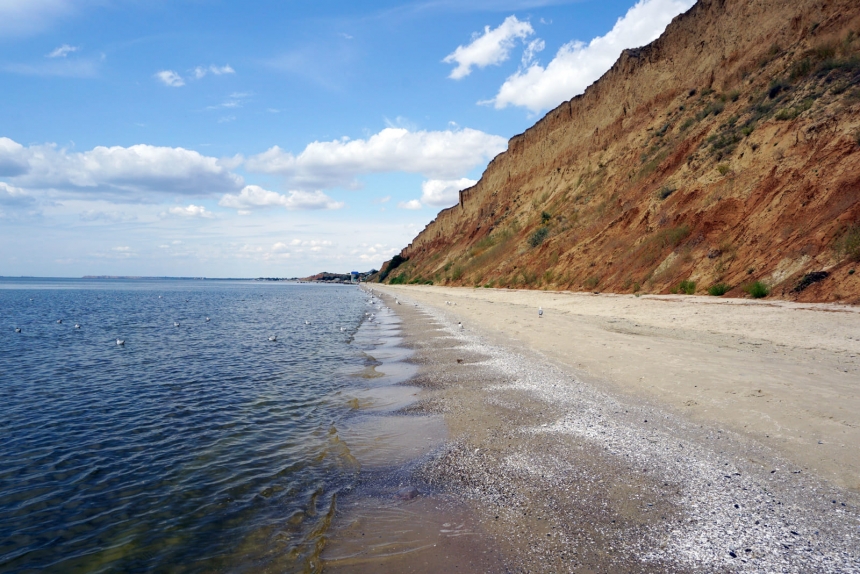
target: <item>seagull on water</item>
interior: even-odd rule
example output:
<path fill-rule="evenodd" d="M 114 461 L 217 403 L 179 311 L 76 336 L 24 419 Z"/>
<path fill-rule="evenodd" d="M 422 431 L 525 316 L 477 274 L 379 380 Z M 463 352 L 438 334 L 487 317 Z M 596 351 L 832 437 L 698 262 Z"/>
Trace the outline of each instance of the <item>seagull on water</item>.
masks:
<path fill-rule="evenodd" d="M 124 346 L 125 342 L 124 340 L 117 338 L 116 341 L 116 345 L 119 346 Z"/>
<path fill-rule="evenodd" d="M 268 339 L 271 342 L 276 342 L 277 340 L 277 336 L 275 335 L 271 335 L 273 336 L 269 336 Z"/>
<path fill-rule="evenodd" d="M 340 331 L 343 332 L 346 330 L 345 327 L 340 327 Z"/>
<path fill-rule="evenodd" d="M 311 324 L 309 320 L 305 320 L 305 324 L 308 325 L 310 325 Z"/>
<path fill-rule="evenodd" d="M 15 332 L 17 333 L 21 333 L 21 328 L 15 328 Z"/>
<path fill-rule="evenodd" d="M 206 322 L 210 322 L 210 318 L 208 317 L 206 317 L 205 320 Z"/>
<path fill-rule="evenodd" d="M 59 324 L 62 324 L 63 320 L 62 322 L 62 319 L 58 319 L 56 322 Z"/>
<path fill-rule="evenodd" d="M 174 326 L 176 327 L 180 327 L 180 323 L 178 322 L 174 322 Z"/>
<path fill-rule="evenodd" d="M 74 326 L 75 329 L 80 329 L 81 327 L 81 325 L 77 323 Z"/>
<path fill-rule="evenodd" d="M 543 312 L 542 307 L 539 307 L 538 314 L 540 319 L 541 317 L 542 319 Z"/>

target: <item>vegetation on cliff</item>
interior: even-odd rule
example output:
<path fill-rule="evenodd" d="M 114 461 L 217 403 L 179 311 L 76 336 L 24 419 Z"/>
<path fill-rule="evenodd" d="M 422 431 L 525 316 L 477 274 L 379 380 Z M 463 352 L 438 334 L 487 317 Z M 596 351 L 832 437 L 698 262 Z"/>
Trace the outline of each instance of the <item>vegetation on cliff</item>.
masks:
<path fill-rule="evenodd" d="M 860 4 L 853 0 L 822 2 L 811 0 L 701 0 L 689 12 L 676 18 L 661 38 L 645 48 L 625 52 L 613 68 L 583 94 L 553 110 L 528 131 L 510 140 L 508 150 L 493 160 L 477 185 L 463 192 L 461 204 L 442 211 L 400 255 L 396 273 L 388 273 L 387 281 L 499 287 L 767 296 L 860 302 L 860 223 Z"/>

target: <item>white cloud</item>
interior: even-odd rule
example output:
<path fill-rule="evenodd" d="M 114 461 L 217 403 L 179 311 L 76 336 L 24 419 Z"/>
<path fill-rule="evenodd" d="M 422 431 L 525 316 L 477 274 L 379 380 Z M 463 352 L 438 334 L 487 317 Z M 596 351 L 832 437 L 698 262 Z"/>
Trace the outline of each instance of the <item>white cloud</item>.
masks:
<path fill-rule="evenodd" d="M 182 207 L 178 206 L 169 208 L 168 213 L 171 215 L 182 217 L 194 217 L 211 218 L 213 214 L 204 208 L 206 207 L 190 204 L 186 207 Z"/>
<path fill-rule="evenodd" d="M 235 74 L 235 70 L 228 64 L 223 66 L 219 66 L 211 65 L 207 67 L 201 66 L 197 66 L 193 71 L 194 79 L 201 79 L 210 73 L 214 75 Z"/>
<path fill-rule="evenodd" d="M 573 41 L 562 46 L 553 59 L 545 68 L 535 62 L 507 78 L 494 99 L 482 103 L 493 103 L 498 110 L 511 105 L 524 107 L 535 113 L 551 108 L 581 93 L 609 69 L 624 49 L 643 46 L 656 39 L 674 17 L 690 8 L 695 0 L 639 0 L 614 26 L 606 35 L 594 38 L 588 44 L 578 41 Z"/>
<path fill-rule="evenodd" d="M 72 152 L 53 144 L 35 145 L 25 147 L 8 138 L 0 137 L 0 173 L 5 173 L 10 182 L 26 190 L 56 190 L 88 195 L 114 195 L 124 201 L 147 201 L 150 193 L 169 193 L 185 195 L 208 195 L 224 193 L 241 189 L 243 183 L 242 178 L 232 173 L 216 158 L 204 156 L 195 151 L 178 148 L 160 147 L 141 144 L 128 147 L 97 147 L 87 152 Z"/>
<path fill-rule="evenodd" d="M 413 199 L 405 202 L 402 201 L 397 204 L 398 208 L 409 210 L 417 210 L 422 208 L 422 205 L 419 200 Z"/>
<path fill-rule="evenodd" d="M 209 69 L 211 73 L 216 75 L 231 74 L 235 74 L 235 70 L 228 64 L 220 67 L 214 65 L 210 65 Z"/>
<path fill-rule="evenodd" d="M 343 207 L 345 203 L 335 201 L 321 191 L 317 190 L 312 192 L 298 191 L 291 191 L 286 195 L 271 191 L 255 185 L 248 185 L 243 188 L 239 194 L 225 194 L 219 202 L 221 206 L 246 212 L 256 208 L 283 207 L 293 210 L 339 209 Z"/>
<path fill-rule="evenodd" d="M 16 206 L 33 204 L 35 200 L 25 190 L 10 185 L 4 182 L 0 182 L 0 205 L 12 205 Z"/>
<path fill-rule="evenodd" d="M 81 48 L 72 46 L 67 44 L 63 44 L 45 56 L 48 58 L 66 57 L 70 53 L 78 51 Z"/>
<path fill-rule="evenodd" d="M 164 70 L 156 73 L 154 76 L 163 83 L 168 86 L 173 87 L 180 87 L 185 85 L 185 83 L 181 76 L 174 71 L 170 70 Z"/>
<path fill-rule="evenodd" d="M 529 21 L 522 22 L 512 15 L 507 18 L 500 26 L 492 30 L 486 25 L 482 35 L 474 35 L 471 43 L 465 46 L 458 46 L 455 51 L 444 58 L 443 63 L 456 63 L 457 65 L 448 76 L 453 79 L 460 79 L 470 74 L 473 65 L 481 68 L 491 65 L 497 65 L 508 59 L 511 50 L 514 46 L 516 39 L 524 39 L 535 32 Z"/>
<path fill-rule="evenodd" d="M 386 196 L 373 199 L 373 203 L 387 203 L 391 198 L 390 194 Z"/>
<path fill-rule="evenodd" d="M 508 141 L 504 138 L 472 129 L 412 132 L 406 129 L 389 127 L 366 139 L 351 140 L 344 138 L 328 142 L 312 142 L 297 156 L 276 146 L 246 160 L 245 167 L 248 171 L 283 175 L 290 181 L 291 187 L 303 189 L 325 189 L 340 186 L 358 188 L 357 176 L 368 173 L 405 172 L 422 174 L 431 179 L 452 179 L 458 177 L 505 150 Z"/>
<path fill-rule="evenodd" d="M 521 62 L 523 67 L 527 67 L 534 61 L 537 54 L 545 49 L 545 42 L 541 39 L 537 39 L 528 43 L 524 51 Z"/>
<path fill-rule="evenodd" d="M 475 185 L 478 181 L 466 178 L 461 178 L 456 180 L 429 180 L 422 183 L 422 196 L 420 200 L 422 204 L 444 207 L 450 206 L 459 202 L 459 191 Z"/>

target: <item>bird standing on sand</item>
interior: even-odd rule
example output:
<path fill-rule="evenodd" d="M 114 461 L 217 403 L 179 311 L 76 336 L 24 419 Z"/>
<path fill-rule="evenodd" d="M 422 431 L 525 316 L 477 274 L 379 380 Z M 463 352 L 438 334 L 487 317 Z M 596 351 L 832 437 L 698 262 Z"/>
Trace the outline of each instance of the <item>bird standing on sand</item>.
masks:
<path fill-rule="evenodd" d="M 464 329 L 462 322 L 458 322 L 458 326 L 461 330 Z"/>
<path fill-rule="evenodd" d="M 542 319 L 543 312 L 542 307 L 539 307 L 538 314 L 540 319 L 541 317 Z"/>

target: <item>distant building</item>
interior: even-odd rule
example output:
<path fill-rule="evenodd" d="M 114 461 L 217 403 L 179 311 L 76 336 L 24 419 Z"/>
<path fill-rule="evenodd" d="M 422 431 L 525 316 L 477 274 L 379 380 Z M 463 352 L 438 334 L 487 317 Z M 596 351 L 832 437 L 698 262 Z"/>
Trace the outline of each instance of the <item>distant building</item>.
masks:
<path fill-rule="evenodd" d="M 357 271 L 351 271 L 351 274 L 350 272 L 352 282 L 359 282 L 361 273 Z"/>

